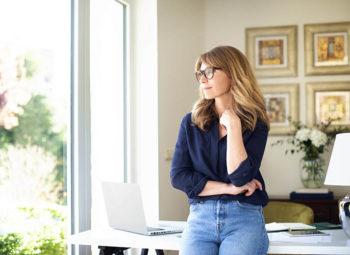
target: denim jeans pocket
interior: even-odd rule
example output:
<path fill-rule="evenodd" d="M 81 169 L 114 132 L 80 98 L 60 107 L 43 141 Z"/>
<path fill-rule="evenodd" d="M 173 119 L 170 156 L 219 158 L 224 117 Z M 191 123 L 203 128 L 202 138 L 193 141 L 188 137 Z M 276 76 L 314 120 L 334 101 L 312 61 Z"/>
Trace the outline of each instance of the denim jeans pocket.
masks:
<path fill-rule="evenodd" d="M 249 203 L 243 202 L 241 202 L 237 200 L 237 202 L 236 200 L 238 206 L 245 209 L 254 210 L 261 210 L 262 206 L 260 205 L 254 205 Z"/>

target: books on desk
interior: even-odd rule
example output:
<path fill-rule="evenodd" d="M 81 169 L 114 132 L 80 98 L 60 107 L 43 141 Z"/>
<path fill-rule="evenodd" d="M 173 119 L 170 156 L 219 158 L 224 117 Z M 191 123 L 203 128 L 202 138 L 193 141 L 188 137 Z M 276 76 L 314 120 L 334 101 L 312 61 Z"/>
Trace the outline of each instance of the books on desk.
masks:
<path fill-rule="evenodd" d="M 334 224 L 327 222 L 317 222 L 310 225 L 317 227 L 315 228 L 318 230 L 325 230 L 338 229 L 342 229 L 342 228 L 341 224 Z"/>
<path fill-rule="evenodd" d="M 290 232 L 294 232 L 295 231 L 287 232 L 270 233 L 268 234 L 270 242 L 271 241 L 279 242 L 300 243 L 312 243 L 331 242 L 332 240 L 332 235 L 316 230 L 307 230 L 302 233 L 299 232 L 301 231 L 296 231 L 295 236 L 294 234 Z"/>
<path fill-rule="evenodd" d="M 270 241 L 282 242 L 305 243 L 330 242 L 332 241 L 332 236 L 321 231 L 317 230 L 315 226 L 313 226 L 301 223 L 278 223 L 275 222 L 271 223 L 265 224 L 266 229 L 268 233 Z"/>
<path fill-rule="evenodd" d="M 269 233 L 276 232 L 288 231 L 293 230 L 315 230 L 316 228 L 317 227 L 301 223 L 278 223 L 275 222 L 271 223 L 265 224 L 266 231 Z"/>
<path fill-rule="evenodd" d="M 295 193 L 300 193 L 317 194 L 325 194 L 329 193 L 329 189 L 325 188 L 302 188 L 304 189 L 299 189 L 295 190 Z"/>
<path fill-rule="evenodd" d="M 294 191 L 290 193 L 290 199 L 293 200 L 333 200 L 334 198 L 333 192 L 330 191 L 326 193 L 317 193 L 307 192 L 303 193 Z"/>
<path fill-rule="evenodd" d="M 291 237 L 299 237 L 322 236 L 329 236 L 330 234 L 317 230 L 297 230 L 295 231 L 291 231 L 285 232 L 285 234 Z"/>

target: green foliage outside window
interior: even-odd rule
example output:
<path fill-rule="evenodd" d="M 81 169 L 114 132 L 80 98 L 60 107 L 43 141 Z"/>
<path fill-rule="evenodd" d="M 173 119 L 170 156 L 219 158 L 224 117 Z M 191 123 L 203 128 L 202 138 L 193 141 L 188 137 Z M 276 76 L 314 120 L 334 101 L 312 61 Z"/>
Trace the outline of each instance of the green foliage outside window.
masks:
<path fill-rule="evenodd" d="M 36 86 L 50 86 L 50 72 L 45 70 L 38 59 L 34 57 L 36 53 L 22 55 L 12 48 L 0 48 L 0 198 L 3 208 L 0 204 L 0 255 L 66 255 L 65 234 L 66 220 L 65 216 L 66 204 L 65 172 L 66 166 L 65 156 L 66 152 L 66 145 L 65 130 L 57 130 L 54 126 L 54 115 L 45 93 L 39 95 Z M 44 62 L 53 60 L 43 55 Z M 36 206 L 30 208 L 26 203 Z M 23 206 L 18 208 L 24 202 Z"/>
<path fill-rule="evenodd" d="M 50 226 L 45 226 L 36 231 L 32 231 L 21 233 L 9 233 L 4 235 L 0 235 L 0 255 L 38 255 L 36 254 L 44 255 L 64 255 L 67 253 L 65 244 L 64 217 L 60 211 L 52 208 L 21 208 L 24 214 L 27 214 L 28 219 L 31 221 L 35 221 L 40 219 L 44 219 L 50 222 Z"/>
<path fill-rule="evenodd" d="M 41 95 L 35 95 L 30 100 L 23 108 L 24 110 L 23 114 L 18 117 L 19 121 L 19 125 L 9 130 L 0 127 L 0 148 L 5 148 L 12 143 L 18 146 L 36 145 L 46 150 L 56 157 L 57 161 L 55 169 L 55 181 L 52 185 L 54 190 L 57 190 L 57 203 L 62 204 L 66 204 L 66 190 L 64 185 L 64 181 L 66 165 L 66 161 L 63 160 L 66 149 L 63 132 L 59 133 L 53 132 L 53 127 L 52 114 L 45 101 L 45 97 Z"/>

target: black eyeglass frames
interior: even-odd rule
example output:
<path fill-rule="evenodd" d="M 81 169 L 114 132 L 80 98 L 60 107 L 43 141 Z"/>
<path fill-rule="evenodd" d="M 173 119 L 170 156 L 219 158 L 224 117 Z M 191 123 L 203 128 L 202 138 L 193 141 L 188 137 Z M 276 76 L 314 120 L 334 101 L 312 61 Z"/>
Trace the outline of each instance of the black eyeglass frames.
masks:
<path fill-rule="evenodd" d="M 195 72 L 195 74 L 197 81 L 201 81 L 200 80 L 203 75 L 209 80 L 212 79 L 216 70 L 221 70 L 221 68 L 212 67 L 208 67 L 203 70 L 199 70 Z"/>

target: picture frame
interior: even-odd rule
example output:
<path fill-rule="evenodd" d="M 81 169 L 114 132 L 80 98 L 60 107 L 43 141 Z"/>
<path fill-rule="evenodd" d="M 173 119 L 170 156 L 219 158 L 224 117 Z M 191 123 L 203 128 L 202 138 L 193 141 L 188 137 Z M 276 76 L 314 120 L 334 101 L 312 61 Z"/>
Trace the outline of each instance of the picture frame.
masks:
<path fill-rule="evenodd" d="M 261 91 L 263 95 L 267 112 L 269 117 L 270 123 L 270 135 L 287 135 L 293 133 L 294 127 L 292 123 L 299 120 L 299 84 L 265 84 L 260 86 Z"/>
<path fill-rule="evenodd" d="M 257 78 L 270 77 L 282 77 L 297 76 L 297 25 L 291 26 L 265 27 L 246 28 L 245 32 L 246 38 L 246 54 L 249 61 Z"/>
<path fill-rule="evenodd" d="M 350 61 L 349 57 L 350 51 L 350 22 L 341 22 L 337 23 L 309 24 L 304 24 L 305 52 L 305 75 L 323 75 L 346 74 L 350 74 Z"/>
<path fill-rule="evenodd" d="M 307 109 L 308 123 L 310 126 L 318 124 L 322 122 L 326 122 L 330 119 L 332 119 L 331 127 L 340 126 L 350 126 L 350 82 L 322 82 L 317 83 L 310 83 L 306 84 L 307 105 Z"/>

